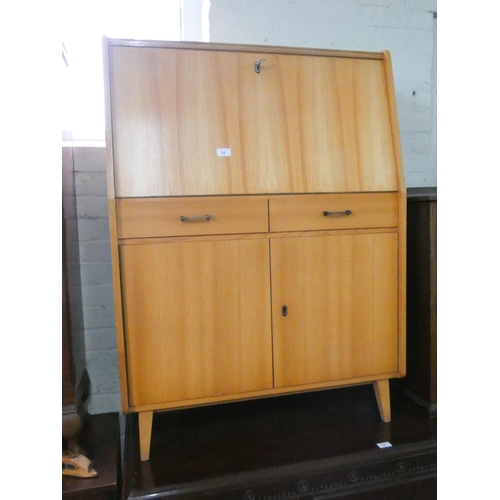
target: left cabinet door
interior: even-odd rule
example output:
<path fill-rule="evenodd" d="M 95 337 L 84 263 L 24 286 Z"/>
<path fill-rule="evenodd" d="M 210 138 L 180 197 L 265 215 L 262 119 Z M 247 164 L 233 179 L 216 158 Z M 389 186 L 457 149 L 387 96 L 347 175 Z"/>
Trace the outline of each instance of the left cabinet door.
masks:
<path fill-rule="evenodd" d="M 267 239 L 249 239 L 245 240 L 212 240 L 122 245 L 120 252 L 129 397 L 129 404 L 134 407 L 213 397 L 272 388 L 272 351 L 270 298 L 269 243 Z"/>

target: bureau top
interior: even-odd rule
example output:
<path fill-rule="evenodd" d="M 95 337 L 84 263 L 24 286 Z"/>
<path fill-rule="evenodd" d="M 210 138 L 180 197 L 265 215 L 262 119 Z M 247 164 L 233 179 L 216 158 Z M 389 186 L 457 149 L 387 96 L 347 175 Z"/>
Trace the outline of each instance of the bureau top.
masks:
<path fill-rule="evenodd" d="M 387 57 L 388 51 L 377 52 L 337 50 L 299 47 L 292 47 L 264 45 L 255 45 L 205 42 L 166 41 L 123 39 L 104 38 L 104 43 L 111 47 L 163 48 L 193 50 L 244 52 L 275 54 L 285 54 L 315 56 L 337 57 L 382 60 Z"/>
<path fill-rule="evenodd" d="M 379 53 L 268 46 L 182 42 L 103 39 L 106 84 L 109 198 L 287 193 L 307 193 L 403 191 L 404 185 L 390 55 L 387 51 Z"/>

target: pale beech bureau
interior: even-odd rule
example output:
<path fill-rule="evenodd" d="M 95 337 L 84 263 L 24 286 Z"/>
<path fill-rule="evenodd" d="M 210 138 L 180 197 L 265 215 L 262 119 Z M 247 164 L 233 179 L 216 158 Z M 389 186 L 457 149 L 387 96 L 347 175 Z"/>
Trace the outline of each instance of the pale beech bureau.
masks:
<path fill-rule="evenodd" d="M 199 43 L 103 39 L 106 87 L 108 192 L 118 345 L 123 412 L 139 412 L 141 459 L 149 458 L 153 415 L 156 411 L 373 382 L 382 420 L 390 421 L 389 379 L 405 375 L 405 288 L 406 196 L 390 54 Z"/>

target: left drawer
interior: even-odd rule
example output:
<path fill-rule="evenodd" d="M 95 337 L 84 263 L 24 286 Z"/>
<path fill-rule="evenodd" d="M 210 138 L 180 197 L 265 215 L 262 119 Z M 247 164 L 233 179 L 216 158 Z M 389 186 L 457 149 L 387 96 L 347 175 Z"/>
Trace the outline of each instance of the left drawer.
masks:
<path fill-rule="evenodd" d="M 124 198 L 116 200 L 117 223 L 118 237 L 122 239 L 127 238 L 141 238 L 178 236 L 227 234 L 268 232 L 268 205 L 266 197 L 252 196 L 235 196 L 225 197 L 216 197 L 149 198 Z"/>

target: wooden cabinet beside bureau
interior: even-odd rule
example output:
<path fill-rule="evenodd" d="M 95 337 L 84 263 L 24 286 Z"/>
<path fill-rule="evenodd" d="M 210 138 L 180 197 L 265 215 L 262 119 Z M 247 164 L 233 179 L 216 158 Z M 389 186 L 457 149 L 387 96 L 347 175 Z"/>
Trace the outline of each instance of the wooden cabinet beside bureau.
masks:
<path fill-rule="evenodd" d="M 141 458 L 149 458 L 153 412 L 162 410 L 363 383 L 373 383 L 383 421 L 390 420 L 389 379 L 405 375 L 405 250 L 406 198 L 391 67 L 390 54 L 179 42 L 155 42 L 103 39 L 107 93 L 107 141 L 109 206 L 123 412 L 139 412 Z"/>

